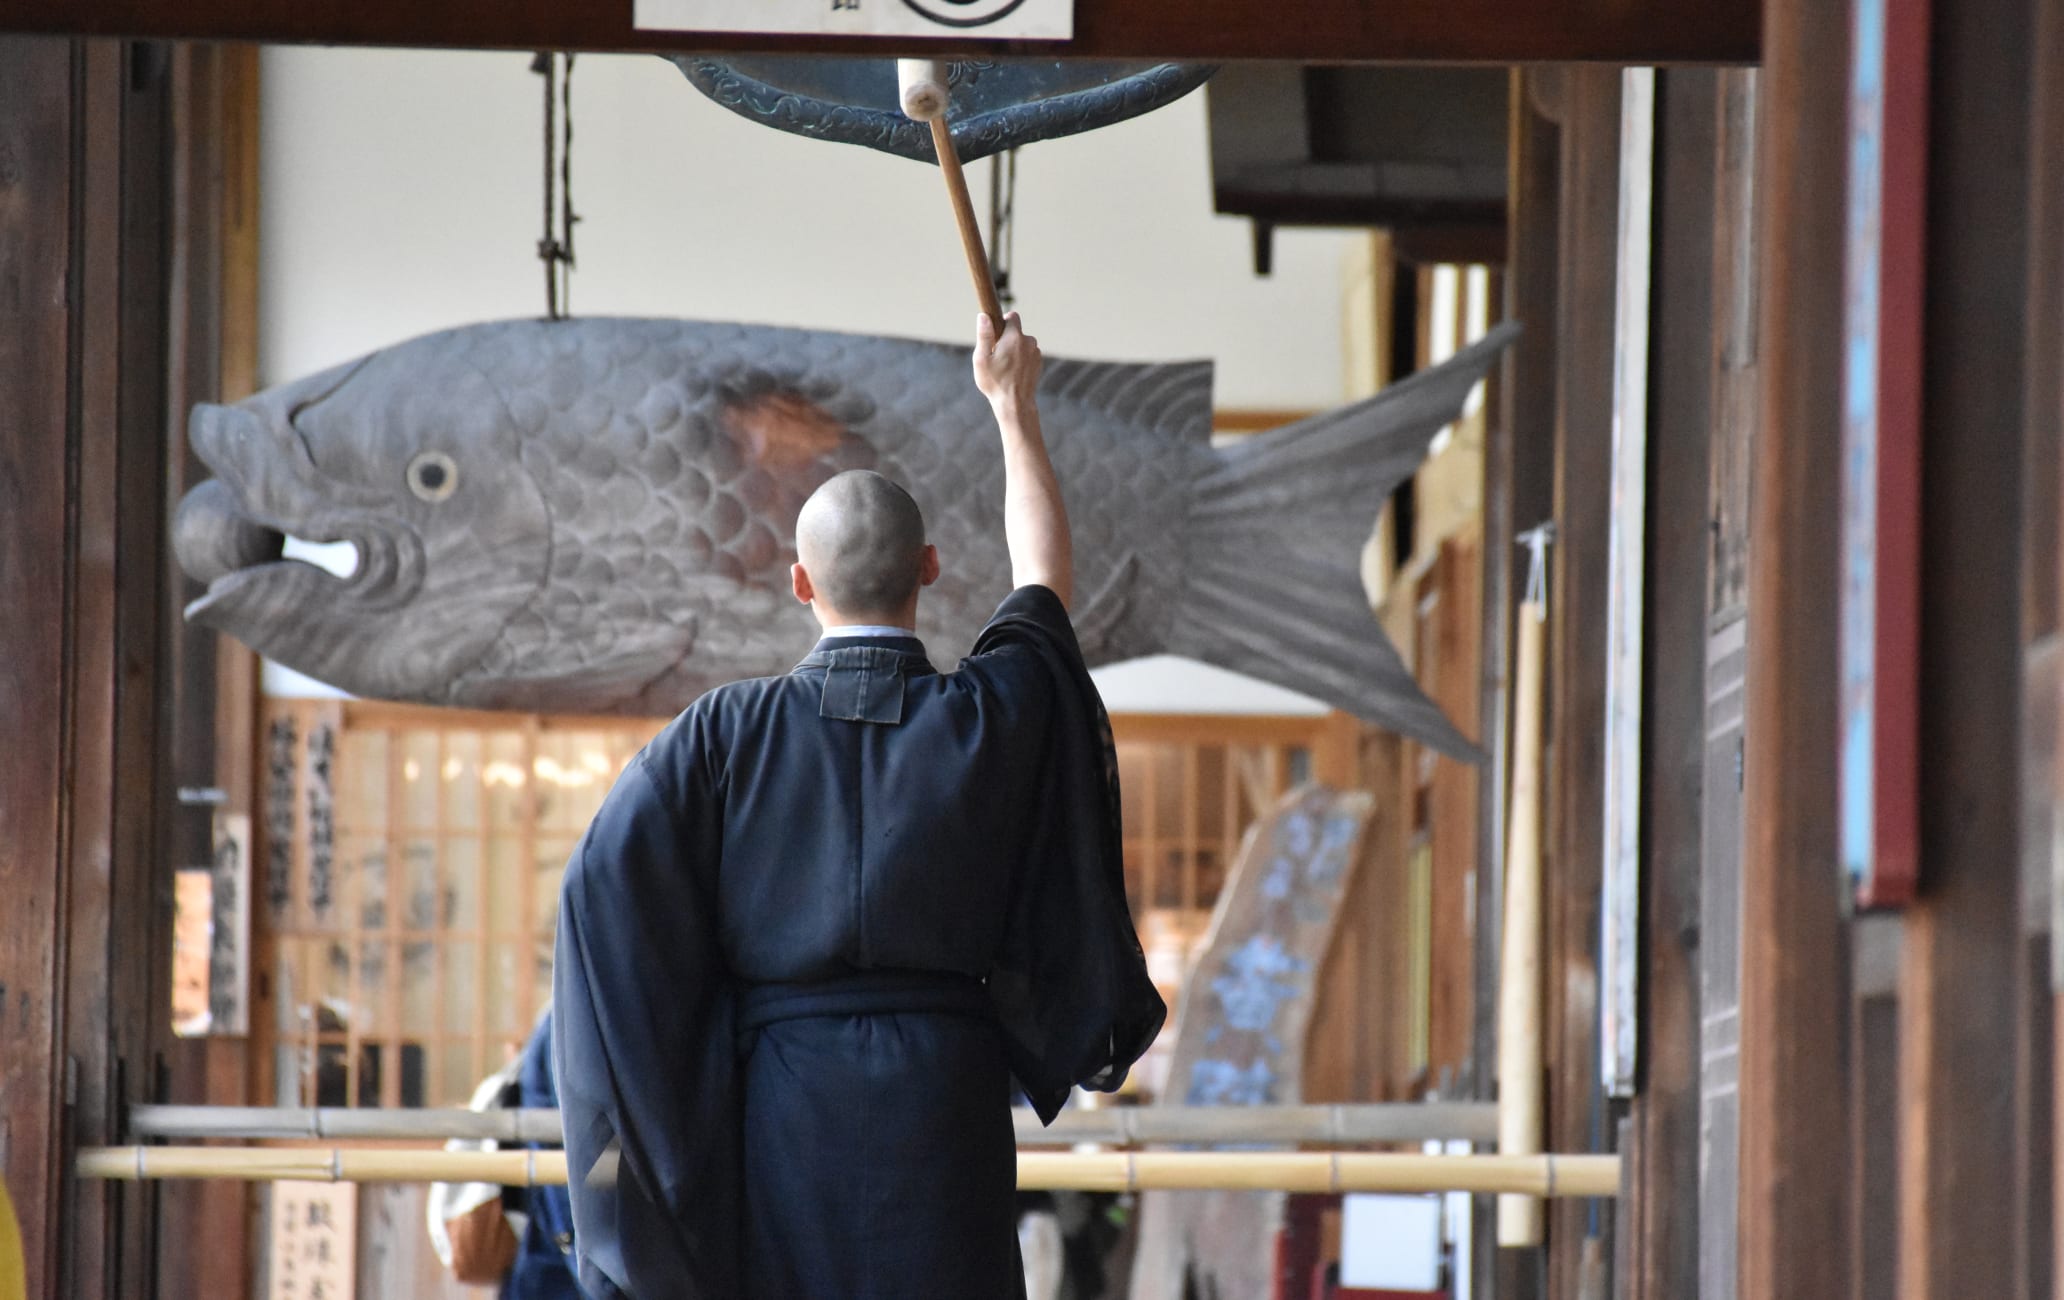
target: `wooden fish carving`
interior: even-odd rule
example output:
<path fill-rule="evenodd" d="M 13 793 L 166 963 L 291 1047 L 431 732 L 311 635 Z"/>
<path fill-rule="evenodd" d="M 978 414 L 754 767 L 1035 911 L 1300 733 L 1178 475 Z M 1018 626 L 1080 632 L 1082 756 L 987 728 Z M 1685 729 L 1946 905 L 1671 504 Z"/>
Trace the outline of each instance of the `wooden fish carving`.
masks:
<path fill-rule="evenodd" d="M 284 664 L 357 695 L 432 704 L 548 711 L 668 714 L 723 681 L 786 671 L 814 640 L 815 624 L 788 591 L 797 511 L 816 486 L 846 468 L 874 468 L 908 486 L 922 506 L 945 573 L 920 601 L 920 633 L 943 666 L 958 658 L 1009 586 L 1000 444 L 961 345 L 691 320 L 593 319 L 483 323 L 425 336 L 227 406 L 196 407 L 189 437 L 214 474 L 183 500 L 173 528 L 181 566 L 208 589 L 186 613 Z M 1517 329 L 1505 326 L 1459 355 L 1372 398 L 1221 449 L 1211 446 L 1211 366 L 1048 360 L 1039 393 L 1044 426 L 1074 525 L 1078 633 L 1092 665 L 1170 651 L 1305 692 L 1464 759 L 1477 752 L 1420 690 L 1369 612 L 1357 558 L 1381 503 L 1412 471 Z M 285 537 L 354 544 L 359 562 L 347 578 L 281 553 Z"/>

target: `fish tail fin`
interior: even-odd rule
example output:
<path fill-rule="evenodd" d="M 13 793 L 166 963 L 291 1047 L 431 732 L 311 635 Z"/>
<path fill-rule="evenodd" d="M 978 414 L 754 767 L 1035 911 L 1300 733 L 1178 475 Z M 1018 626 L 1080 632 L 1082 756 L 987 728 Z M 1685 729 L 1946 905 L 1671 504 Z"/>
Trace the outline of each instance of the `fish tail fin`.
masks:
<path fill-rule="evenodd" d="M 1384 500 L 1421 465 L 1431 438 L 1461 416 L 1468 395 L 1519 330 L 1508 323 L 1443 363 L 1396 383 L 1377 395 L 1223 449 L 1193 487 L 1184 586 L 1168 647 L 1171 651 L 1303 690 L 1464 761 L 1481 761 L 1482 754 L 1423 692 L 1372 616 L 1360 576 L 1360 555 Z"/>

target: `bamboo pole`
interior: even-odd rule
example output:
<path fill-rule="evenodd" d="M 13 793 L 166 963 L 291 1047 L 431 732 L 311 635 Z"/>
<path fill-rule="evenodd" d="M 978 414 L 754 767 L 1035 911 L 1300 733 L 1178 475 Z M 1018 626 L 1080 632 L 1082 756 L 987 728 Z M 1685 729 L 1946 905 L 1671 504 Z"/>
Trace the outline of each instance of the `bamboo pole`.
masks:
<path fill-rule="evenodd" d="M 1047 1153 L 1019 1154 L 1019 1186 L 1027 1190 L 1066 1189 L 1115 1191 L 1164 1190 L 1273 1190 L 1314 1193 L 1377 1192 L 1434 1193 L 1526 1193 L 1537 1196 L 1611 1198 L 1618 1193 L 1618 1157 L 1612 1155 L 1536 1156 L 1383 1154 L 1358 1152 L 1244 1153 L 1120 1153 Z"/>
<path fill-rule="evenodd" d="M 192 1141 L 206 1139 L 235 1140 L 307 1139 L 538 1142 L 557 1144 L 563 1139 L 559 1113 L 552 1109 L 503 1109 L 484 1111 L 461 1109 L 285 1108 L 203 1105 L 141 1105 L 130 1108 L 129 1133 L 135 1137 Z"/>
<path fill-rule="evenodd" d="M 1339 1144 L 1441 1140 L 1487 1140 L 1495 1130 L 1496 1108 L 1471 1101 L 1341 1105 L 1290 1105 L 1243 1107 L 1181 1106 L 1123 1107 L 1062 1112 L 1051 1126 L 1042 1127 L 1030 1111 L 1014 1111 L 1019 1143 L 1029 1145 L 1097 1142 L 1120 1145 L 1189 1142 L 1320 1142 Z"/>
<path fill-rule="evenodd" d="M 1412 1192 L 1520 1193 L 1543 1197 L 1612 1197 L 1618 1193 L 1619 1157 L 1612 1155 L 1535 1156 L 1379 1154 L 1337 1151 L 1288 1153 L 1020 1153 L 1017 1184 L 1025 1190 L 1077 1189 L 1110 1191 L 1235 1189 L 1330 1193 L 1375 1191 Z M 510 1186 L 562 1185 L 568 1180 L 564 1153 L 532 1150 L 481 1152 L 405 1149 L 272 1149 L 139 1146 L 83 1149 L 74 1168 L 80 1179 L 135 1181 L 171 1179 L 294 1180 L 352 1182 L 480 1181 Z"/>
<path fill-rule="evenodd" d="M 1234 1107 L 1152 1106 L 1065 1111 L 1045 1128 L 1029 1110 L 1014 1110 L 1018 1142 L 1032 1146 L 1095 1143 L 1114 1145 L 1203 1142 L 1320 1142 L 1337 1145 L 1438 1140 L 1489 1141 L 1497 1132 L 1495 1108 L 1480 1102 Z M 484 1140 L 557 1144 L 561 1139 L 560 1113 L 551 1109 L 324 1109 L 142 1104 L 129 1111 L 129 1132 L 135 1137 L 192 1141 L 205 1139 L 420 1140 Z"/>
<path fill-rule="evenodd" d="M 140 1146 L 81 1149 L 74 1168 L 78 1178 L 123 1181 L 174 1179 L 228 1179 L 250 1181 L 418 1182 L 486 1182 L 512 1186 L 564 1185 L 567 1180 L 565 1155 L 558 1151 L 453 1151 L 425 1149 L 160 1147 Z"/>
<path fill-rule="evenodd" d="M 1533 552 L 1526 597 L 1519 607 L 1510 819 L 1508 825 L 1498 1025 L 1499 1154 L 1516 1157 L 1540 1152 L 1543 1132 L 1541 1012 L 1541 884 L 1540 829 L 1542 691 L 1546 623 L 1545 560 L 1546 534 L 1538 529 L 1526 539 Z M 1503 1195 L 1498 1202 L 1498 1245 L 1507 1247 L 1540 1245 L 1545 1234 L 1542 1201 L 1526 1195 Z"/>

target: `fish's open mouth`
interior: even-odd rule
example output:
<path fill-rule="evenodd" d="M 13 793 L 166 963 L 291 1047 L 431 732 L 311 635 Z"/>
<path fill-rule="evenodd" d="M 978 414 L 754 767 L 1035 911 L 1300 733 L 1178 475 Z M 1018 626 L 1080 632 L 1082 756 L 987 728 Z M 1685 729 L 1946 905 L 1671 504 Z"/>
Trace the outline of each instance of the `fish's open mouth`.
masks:
<path fill-rule="evenodd" d="M 281 550 L 283 559 L 292 562 L 301 562 L 323 569 L 339 579 L 350 580 L 362 566 L 360 547 L 350 539 L 326 542 L 314 541 L 286 534 Z"/>
<path fill-rule="evenodd" d="M 362 596 L 373 596 L 394 588 L 407 567 L 391 541 L 376 533 L 344 528 L 290 528 L 247 510 L 235 490 L 222 479 L 210 479 L 193 488 L 180 503 L 173 525 L 174 549 L 184 572 L 209 587 L 206 593 L 187 607 L 187 617 L 198 618 L 254 584 L 281 580 L 328 583 Z"/>

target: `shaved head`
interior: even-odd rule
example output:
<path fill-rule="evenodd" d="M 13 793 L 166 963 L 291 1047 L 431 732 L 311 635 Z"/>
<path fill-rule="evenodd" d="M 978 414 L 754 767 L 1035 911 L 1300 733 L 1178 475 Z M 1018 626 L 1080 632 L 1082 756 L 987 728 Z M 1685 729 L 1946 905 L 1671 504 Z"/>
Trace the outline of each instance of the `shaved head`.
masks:
<path fill-rule="evenodd" d="M 837 475 L 818 488 L 803 506 L 797 521 L 797 560 L 808 574 L 819 599 L 845 616 L 883 622 L 911 605 L 921 584 L 926 543 L 923 519 L 916 502 L 905 489 L 874 471 L 854 470 Z"/>

